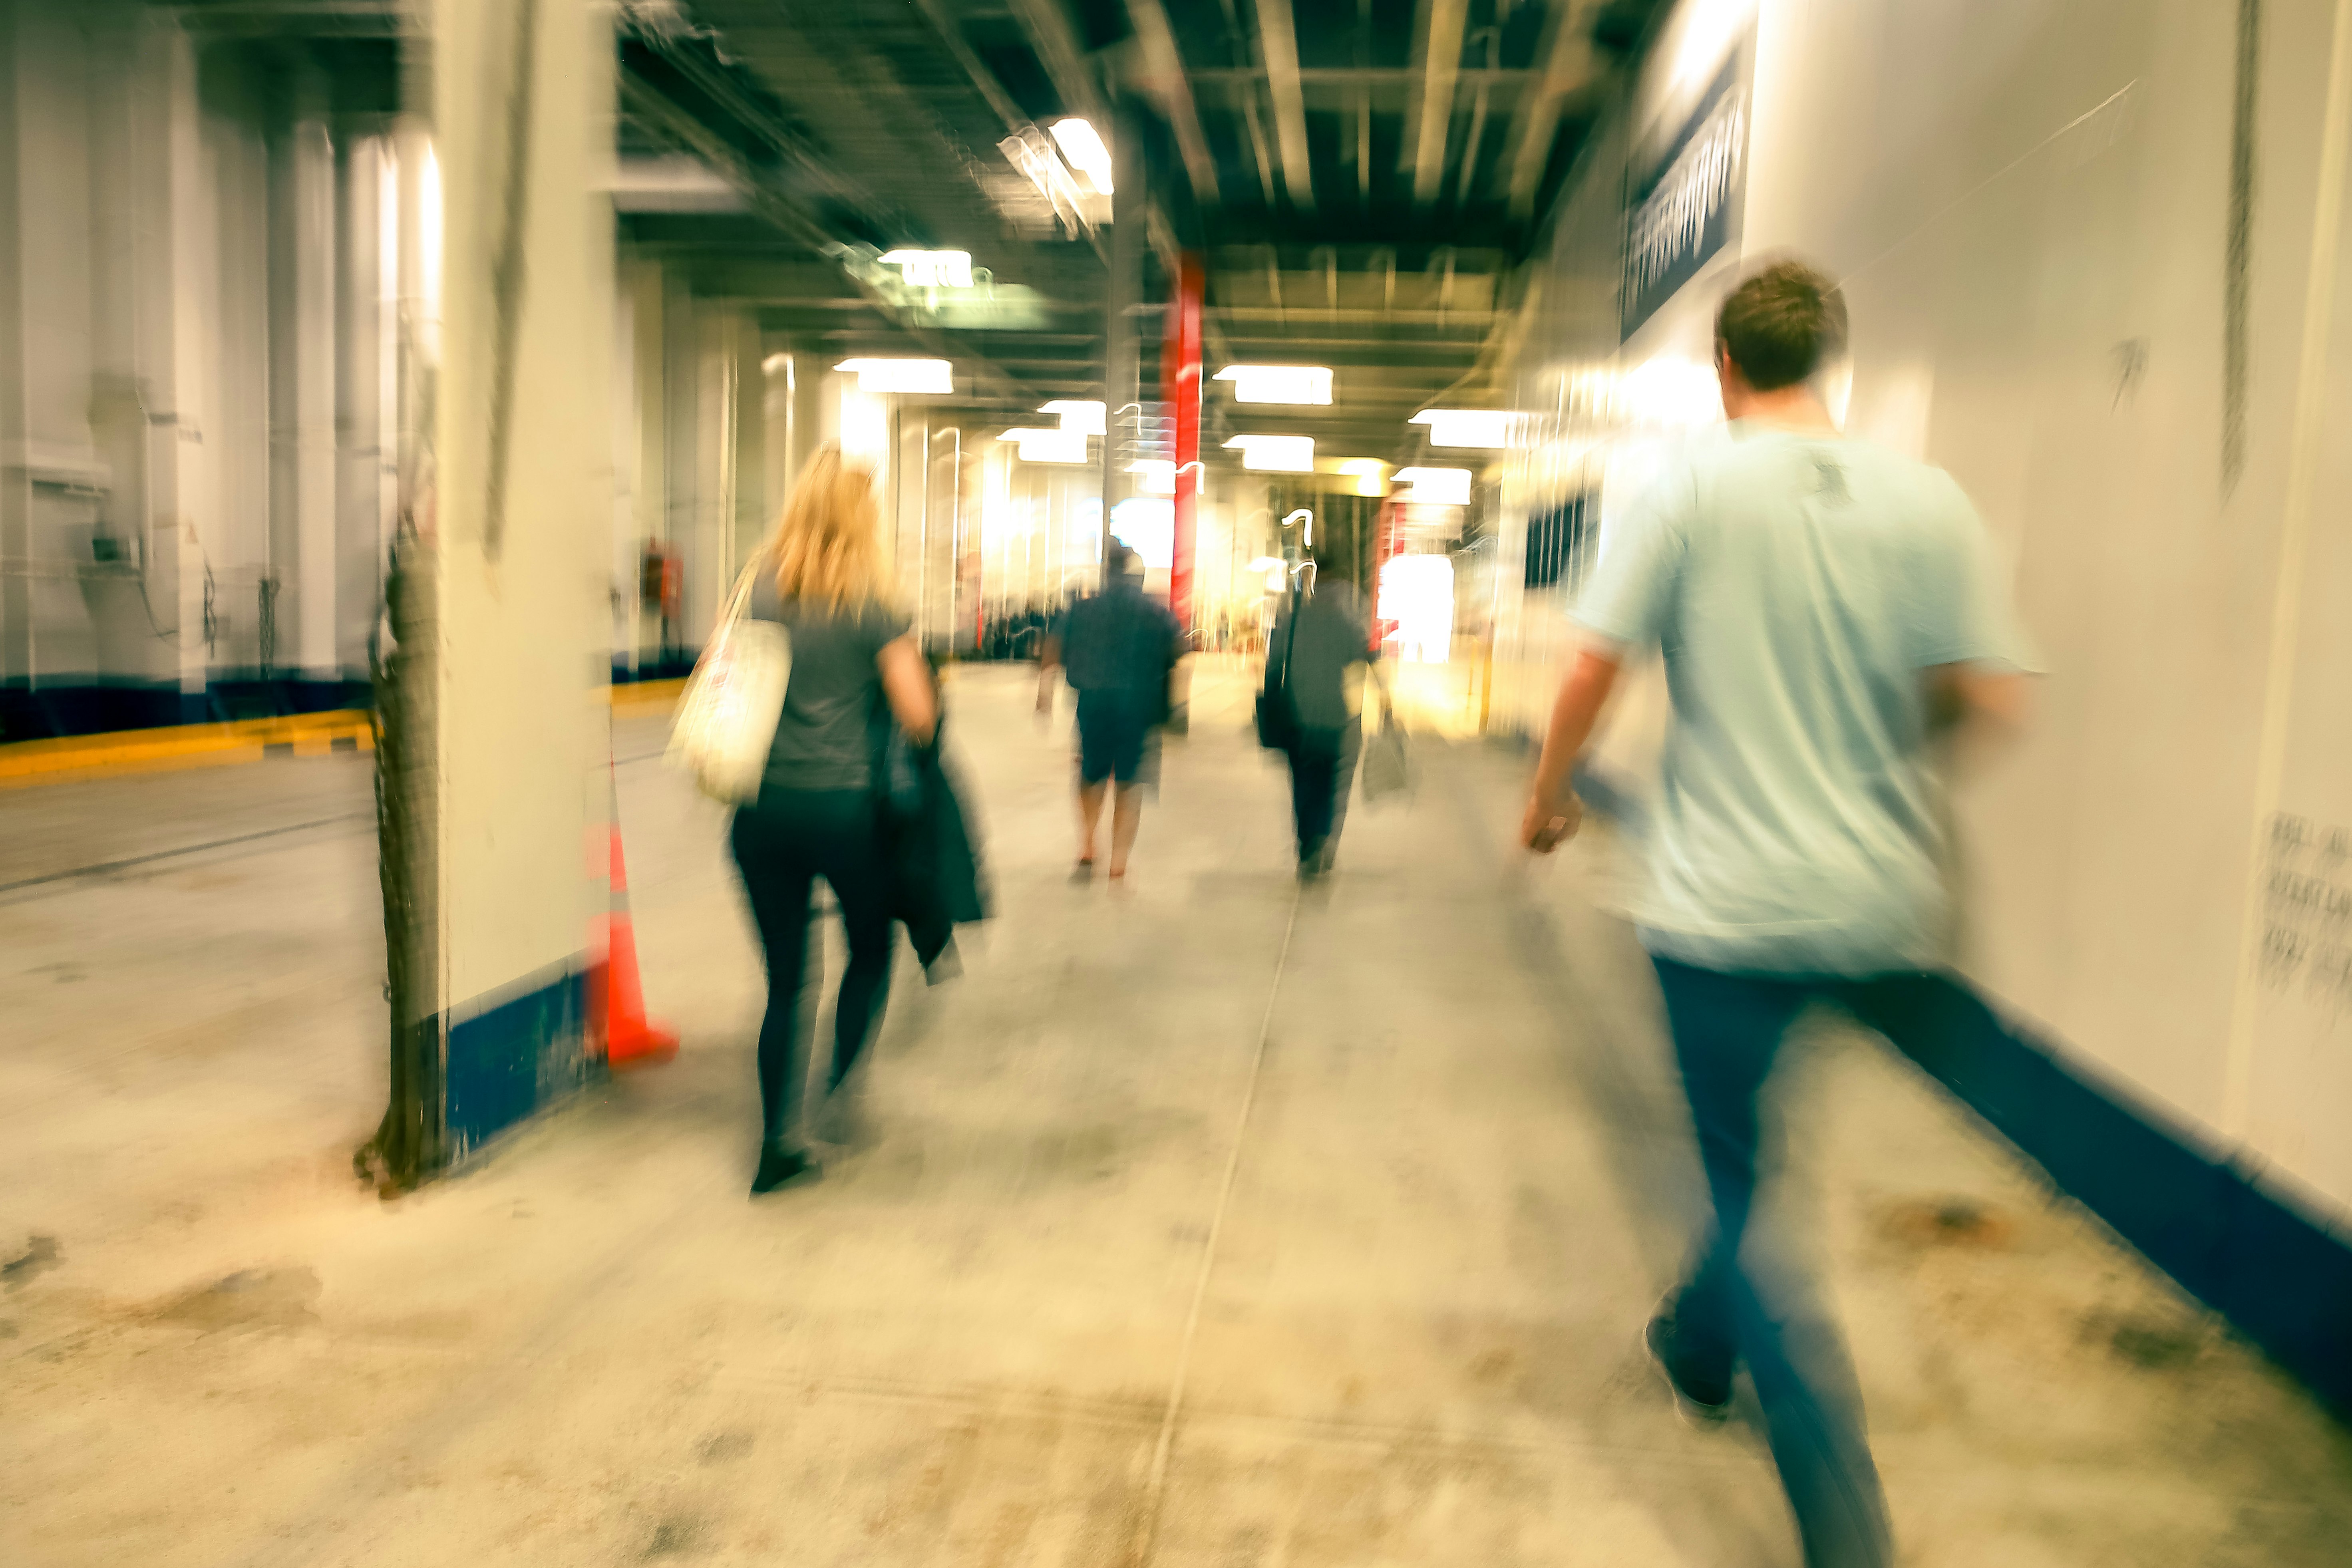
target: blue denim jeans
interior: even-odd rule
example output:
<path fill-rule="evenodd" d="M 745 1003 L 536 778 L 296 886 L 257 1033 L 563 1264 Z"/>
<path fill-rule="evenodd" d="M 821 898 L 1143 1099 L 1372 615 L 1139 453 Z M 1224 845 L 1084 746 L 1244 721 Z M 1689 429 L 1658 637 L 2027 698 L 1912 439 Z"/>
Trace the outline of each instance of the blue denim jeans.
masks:
<path fill-rule="evenodd" d="M 1664 1353 L 1679 1381 L 1704 1399 L 1728 1395 L 1736 1366 L 1744 1360 L 1764 1412 L 1769 1445 L 1794 1513 L 1809 1568 L 1884 1568 L 1893 1557 L 1884 1498 L 1866 1438 L 1858 1384 L 1842 1338 L 1826 1312 L 1792 1312 L 1790 1301 L 1767 1302 L 1740 1257 L 1758 1184 L 1759 1098 L 1790 1023 L 1810 1001 L 1835 1002 L 1906 1048 L 1933 1058 L 1943 1044 L 1936 1023 L 1961 1003 L 1961 993 L 1938 975 L 1902 973 L 1862 979 L 1721 973 L 1654 956 L 1714 1210 L 1714 1226 L 1673 1302 Z"/>

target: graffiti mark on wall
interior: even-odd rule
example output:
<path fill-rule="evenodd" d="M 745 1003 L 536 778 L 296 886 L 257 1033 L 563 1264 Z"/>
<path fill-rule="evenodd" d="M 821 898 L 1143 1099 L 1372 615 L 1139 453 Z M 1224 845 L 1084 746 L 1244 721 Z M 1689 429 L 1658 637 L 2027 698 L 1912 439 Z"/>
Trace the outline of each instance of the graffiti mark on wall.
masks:
<path fill-rule="evenodd" d="M 2262 979 L 2268 989 L 2284 995 L 2296 992 L 2335 1012 L 2352 1011 L 2352 826 L 2321 824 L 2291 813 L 2273 816 L 2263 874 L 2263 936 L 2261 952 Z"/>

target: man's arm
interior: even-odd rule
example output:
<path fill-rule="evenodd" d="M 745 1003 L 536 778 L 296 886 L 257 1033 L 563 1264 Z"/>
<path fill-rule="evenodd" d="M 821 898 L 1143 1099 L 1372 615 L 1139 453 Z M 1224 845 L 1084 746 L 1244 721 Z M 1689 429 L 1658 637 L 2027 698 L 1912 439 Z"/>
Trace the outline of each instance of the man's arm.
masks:
<path fill-rule="evenodd" d="M 1622 666 L 1618 658 L 1588 647 L 1580 652 L 1562 683 L 1545 739 L 1520 836 L 1525 847 L 1548 855 L 1580 826 L 1581 808 L 1570 785 L 1575 763 L 1587 744 Z"/>
<path fill-rule="evenodd" d="M 1055 671 L 1059 668 L 1061 652 L 1059 637 L 1050 630 L 1041 636 L 1039 645 L 1039 679 L 1035 708 L 1041 713 L 1049 711 L 1052 704 L 1052 681 Z"/>
<path fill-rule="evenodd" d="M 2020 734 L 2024 729 L 2029 705 L 2028 677 L 2004 666 L 1978 663 L 1951 663 L 1930 667 L 1921 672 L 1926 687 L 1927 728 L 1930 739 L 1948 742 L 1947 763 L 1965 767 L 1979 759 L 1983 752 Z"/>

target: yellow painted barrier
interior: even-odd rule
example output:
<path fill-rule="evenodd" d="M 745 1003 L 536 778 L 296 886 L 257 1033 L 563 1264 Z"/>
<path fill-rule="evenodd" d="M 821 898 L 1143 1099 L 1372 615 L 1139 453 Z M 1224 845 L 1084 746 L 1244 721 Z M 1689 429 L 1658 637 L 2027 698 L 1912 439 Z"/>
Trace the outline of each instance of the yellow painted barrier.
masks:
<path fill-rule="evenodd" d="M 612 705 L 615 709 L 636 710 L 667 705 L 675 702 L 686 684 L 684 678 L 613 685 L 607 689 Z"/>
<path fill-rule="evenodd" d="M 245 721 L 120 731 L 0 745 L 0 788 L 131 773 L 259 761 L 279 746 L 295 755 L 326 754 L 341 740 L 359 751 L 373 750 L 373 731 L 369 715 L 363 710 L 345 710 Z"/>
<path fill-rule="evenodd" d="M 340 748 L 372 752 L 373 736 L 370 715 L 362 710 L 338 710 L 218 723 L 173 726 L 0 744 L 0 790 L 132 773 L 238 764 L 261 761 L 274 753 L 305 757 L 326 756 Z M 673 704 L 686 683 L 682 678 L 607 687 L 606 694 L 614 710 L 642 710 Z"/>

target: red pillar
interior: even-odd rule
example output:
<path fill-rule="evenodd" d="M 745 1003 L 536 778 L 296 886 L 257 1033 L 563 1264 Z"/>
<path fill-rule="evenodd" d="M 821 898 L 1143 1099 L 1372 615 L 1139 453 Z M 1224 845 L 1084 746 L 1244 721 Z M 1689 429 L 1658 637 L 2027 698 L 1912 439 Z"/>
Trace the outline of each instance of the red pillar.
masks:
<path fill-rule="evenodd" d="M 1192 624 L 1192 595 L 1196 551 L 1195 499 L 1198 489 L 1202 384 L 1202 309 L 1205 277 L 1200 256 L 1188 251 L 1181 257 L 1170 305 L 1162 361 L 1165 395 L 1171 406 L 1174 430 L 1173 550 L 1171 563 L 1170 606 L 1180 626 L 1189 630 Z"/>

